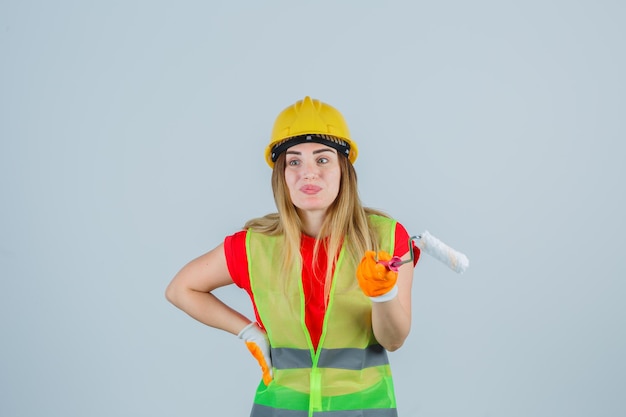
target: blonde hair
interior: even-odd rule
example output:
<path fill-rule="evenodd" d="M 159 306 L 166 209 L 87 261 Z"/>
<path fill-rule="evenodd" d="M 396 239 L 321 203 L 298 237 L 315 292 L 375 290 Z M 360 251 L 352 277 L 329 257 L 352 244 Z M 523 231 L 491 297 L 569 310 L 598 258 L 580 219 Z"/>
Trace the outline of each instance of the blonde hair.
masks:
<path fill-rule="evenodd" d="M 316 240 L 313 256 L 316 260 L 320 245 L 325 245 L 327 256 L 326 274 L 324 278 L 324 292 L 326 301 L 329 293 L 333 268 L 342 245 L 345 245 L 345 260 L 356 265 L 367 250 L 377 250 L 377 237 L 367 217 L 371 214 L 386 216 L 383 212 L 363 207 L 358 193 L 356 172 L 347 157 L 340 157 L 339 162 L 341 175 L 338 195 L 329 208 L 326 216 Z M 269 214 L 263 217 L 249 220 L 243 228 L 272 236 L 282 236 L 284 240 L 282 269 L 285 273 L 294 267 L 303 265 L 300 250 L 302 227 L 302 222 L 291 199 L 285 179 L 285 154 L 281 154 L 275 162 L 271 180 L 274 197 L 278 212 Z"/>

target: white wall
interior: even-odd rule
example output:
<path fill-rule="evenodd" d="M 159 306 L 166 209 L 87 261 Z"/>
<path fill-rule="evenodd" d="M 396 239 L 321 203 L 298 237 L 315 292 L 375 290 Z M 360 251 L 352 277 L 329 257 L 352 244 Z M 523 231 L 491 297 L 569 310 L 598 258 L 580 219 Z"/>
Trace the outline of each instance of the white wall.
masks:
<path fill-rule="evenodd" d="M 172 276 L 189 260 L 215 246 L 248 219 L 274 210 L 263 152 L 275 117 L 281 109 L 308 94 L 342 110 L 361 149 L 357 165 L 363 202 L 393 214 L 414 234 L 427 230 L 470 256 L 471 268 L 461 277 L 427 256 L 415 271 L 413 329 L 403 349 L 391 355 L 401 416 L 533 417 L 624 416 L 626 325 L 624 261 L 626 61 L 624 52 L 626 5 L 617 1 L 509 1 L 373 2 L 363 1 L 275 2 L 141 2 L 13 1 L 0 2 L 0 375 L 2 416 L 247 416 L 260 373 L 242 343 L 231 335 L 199 325 L 166 302 L 162 293 Z M 219 295 L 249 315 L 251 310 L 245 293 L 230 287 Z"/>

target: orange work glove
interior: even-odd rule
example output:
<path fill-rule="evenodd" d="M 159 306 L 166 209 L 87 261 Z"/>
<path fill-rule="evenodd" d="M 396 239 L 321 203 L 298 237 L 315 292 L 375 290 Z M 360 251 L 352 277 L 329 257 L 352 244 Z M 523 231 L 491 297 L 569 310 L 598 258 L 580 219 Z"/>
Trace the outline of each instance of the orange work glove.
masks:
<path fill-rule="evenodd" d="M 375 302 L 382 302 L 392 300 L 397 294 L 397 288 L 396 284 L 398 273 L 389 267 L 390 261 L 394 261 L 398 258 L 392 258 L 386 251 L 379 251 L 378 256 L 378 262 L 375 258 L 376 254 L 374 251 L 367 251 L 358 266 L 356 273 L 359 284 L 363 292 Z"/>
<path fill-rule="evenodd" d="M 265 385 L 269 385 L 273 378 L 272 365 L 270 353 L 270 347 L 269 340 L 266 333 L 261 329 L 257 323 L 253 322 L 242 329 L 238 335 L 239 338 L 244 340 L 248 349 L 257 361 L 261 367 L 263 375 L 263 381 Z"/>

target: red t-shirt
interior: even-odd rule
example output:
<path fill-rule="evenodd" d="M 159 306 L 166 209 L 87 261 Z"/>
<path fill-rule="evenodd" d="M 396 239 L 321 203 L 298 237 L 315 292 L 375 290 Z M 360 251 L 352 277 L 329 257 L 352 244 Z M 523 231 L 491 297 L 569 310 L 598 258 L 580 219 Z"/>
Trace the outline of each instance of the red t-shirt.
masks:
<path fill-rule="evenodd" d="M 313 252 L 316 239 L 302 234 L 301 245 L 301 253 L 303 260 L 303 268 L 302 275 L 304 295 L 306 300 L 305 313 L 305 321 L 315 348 L 317 347 L 321 335 L 326 306 L 324 299 L 324 289 L 323 280 L 318 279 L 326 276 L 327 254 L 322 244 L 320 245 L 315 265 L 313 263 Z M 243 230 L 225 238 L 224 245 L 224 250 L 227 264 L 231 277 L 236 285 L 245 290 L 249 295 L 253 305 L 257 322 L 263 328 L 263 324 L 258 314 L 251 289 L 245 243 L 247 231 Z M 393 256 L 402 256 L 410 250 L 407 246 L 409 236 L 406 230 L 401 224 L 397 222 L 395 233 L 395 243 Z M 419 260 L 420 250 L 414 245 L 414 265 Z"/>

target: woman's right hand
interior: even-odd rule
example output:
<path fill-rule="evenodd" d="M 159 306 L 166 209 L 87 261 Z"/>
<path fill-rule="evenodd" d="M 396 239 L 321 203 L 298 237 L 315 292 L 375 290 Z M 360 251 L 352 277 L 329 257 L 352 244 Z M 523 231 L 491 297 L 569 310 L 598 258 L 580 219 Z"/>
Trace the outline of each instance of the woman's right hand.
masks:
<path fill-rule="evenodd" d="M 253 322 L 244 327 L 239 333 L 238 337 L 243 340 L 244 340 L 248 349 L 255 358 L 261 367 L 263 375 L 263 380 L 266 387 L 270 383 L 273 377 L 272 364 L 270 353 L 270 347 L 269 340 L 266 333 L 261 329 L 257 323 Z"/>

